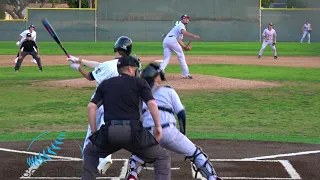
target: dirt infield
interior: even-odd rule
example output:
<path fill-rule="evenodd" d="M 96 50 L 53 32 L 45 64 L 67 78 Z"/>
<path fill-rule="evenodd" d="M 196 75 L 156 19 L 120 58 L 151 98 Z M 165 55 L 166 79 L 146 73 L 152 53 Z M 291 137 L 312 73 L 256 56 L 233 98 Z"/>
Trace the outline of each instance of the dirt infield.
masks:
<path fill-rule="evenodd" d="M 285 143 L 254 141 L 209 140 L 193 140 L 193 142 L 201 146 L 208 155 L 217 172 L 225 179 L 279 179 L 286 180 L 295 179 L 316 180 L 320 179 L 320 145 L 293 143 Z M 52 157 L 53 160 L 47 162 L 36 168 L 30 169 L 33 174 L 27 172 L 29 166 L 26 161 L 27 158 L 33 157 L 47 148 L 54 141 L 35 141 L 32 145 L 30 149 L 26 151 L 31 141 L 27 142 L 0 143 L 0 163 L 0 175 L 1 179 L 11 180 L 15 179 L 80 179 L 81 173 L 82 154 L 79 147 L 84 142 L 77 140 L 65 140 L 63 145 L 60 145 L 61 150 L 56 150 L 56 156 Z M 171 167 L 173 180 L 189 180 L 194 179 L 192 168 L 189 160 L 183 161 L 185 156 L 170 152 L 172 159 Z M 129 154 L 125 149 L 113 154 L 114 163 L 105 175 L 101 175 L 100 179 L 123 179 L 126 171 L 126 165 Z M 153 179 L 153 169 L 141 171 L 141 180 L 148 180 Z M 149 164 L 148 168 L 153 168 Z"/>

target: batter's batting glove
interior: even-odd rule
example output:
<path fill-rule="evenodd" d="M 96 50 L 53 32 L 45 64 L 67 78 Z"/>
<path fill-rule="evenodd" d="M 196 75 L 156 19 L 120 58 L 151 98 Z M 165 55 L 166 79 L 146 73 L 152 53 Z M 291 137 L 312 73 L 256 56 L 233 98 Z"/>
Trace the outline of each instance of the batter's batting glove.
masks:
<path fill-rule="evenodd" d="M 80 64 L 75 63 L 71 63 L 70 66 L 71 68 L 78 71 L 80 66 Z"/>
<path fill-rule="evenodd" d="M 68 61 L 71 63 L 80 63 L 80 62 L 79 58 L 78 58 L 74 56 L 70 55 L 69 59 L 68 57 L 67 60 Z"/>

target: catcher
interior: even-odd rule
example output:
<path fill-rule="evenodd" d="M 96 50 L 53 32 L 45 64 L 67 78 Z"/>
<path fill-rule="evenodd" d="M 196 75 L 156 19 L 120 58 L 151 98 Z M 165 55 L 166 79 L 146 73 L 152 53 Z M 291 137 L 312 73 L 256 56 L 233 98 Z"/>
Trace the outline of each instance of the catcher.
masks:
<path fill-rule="evenodd" d="M 194 144 L 185 136 L 186 132 L 186 115 L 185 110 L 178 95 L 174 89 L 169 86 L 162 86 L 161 81 L 166 81 L 165 74 L 161 69 L 159 65 L 155 63 L 150 63 L 142 72 L 141 77 L 147 81 L 152 89 L 152 92 L 159 109 L 160 117 L 160 121 L 162 128 L 162 135 L 163 137 L 160 141 L 160 146 L 166 149 L 183 155 L 192 162 L 194 170 L 196 171 L 196 179 L 199 172 L 208 180 L 222 180 L 217 175 L 207 156 L 200 147 L 198 147 Z M 139 179 L 138 175 L 144 166 L 145 162 L 135 155 L 132 155 L 129 160 L 129 167 L 126 179 L 129 180 L 135 180 Z M 142 111 L 143 117 L 143 126 L 151 133 L 153 133 L 154 125 L 152 117 L 148 108 L 144 102 Z M 176 128 L 177 121 L 175 118 L 175 113 L 177 116 L 179 121 L 180 131 Z"/>

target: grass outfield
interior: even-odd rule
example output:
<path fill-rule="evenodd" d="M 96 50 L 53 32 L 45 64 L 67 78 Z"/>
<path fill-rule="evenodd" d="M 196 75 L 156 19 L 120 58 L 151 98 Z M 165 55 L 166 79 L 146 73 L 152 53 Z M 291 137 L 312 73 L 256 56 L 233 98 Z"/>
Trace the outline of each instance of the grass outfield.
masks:
<path fill-rule="evenodd" d="M 185 53 L 188 55 L 252 55 L 257 56 L 258 53 L 261 47 L 261 42 L 193 42 L 193 50 Z M 63 44 L 69 53 L 75 55 L 114 55 L 112 50 L 114 42 L 64 42 Z M 320 56 L 320 43 L 312 43 L 310 46 L 306 43 L 300 45 L 299 42 L 278 42 L 276 46 L 277 50 L 279 56 Z M 134 54 L 141 55 L 163 55 L 162 42 L 135 42 L 133 49 Z M 63 52 L 58 45 L 54 42 L 41 42 L 40 40 L 39 44 L 40 50 L 40 55 L 63 55 Z M 16 42 L 0 42 L 0 55 L 15 55 L 17 52 Z M 272 55 L 271 47 L 266 47 L 264 55 Z"/>
<path fill-rule="evenodd" d="M 232 65 L 190 65 L 190 70 L 195 73 L 243 79 L 251 79 L 269 81 L 282 81 L 283 86 L 275 88 L 249 90 L 209 91 L 178 91 L 187 113 L 187 135 L 192 138 L 217 138 L 251 140 L 265 140 L 295 142 L 320 143 L 320 76 L 319 69 L 312 68 L 279 67 Z M 33 66 L 25 66 L 20 73 L 12 73 L 12 67 L 0 67 L 0 125 L 0 140 L 4 141 L 19 140 L 30 140 L 45 131 L 68 131 L 68 138 L 84 138 L 87 127 L 86 106 L 95 88 L 39 87 L 29 85 L 35 80 L 46 80 L 78 78 L 82 77 L 78 72 L 71 70 L 69 66 L 48 66 L 43 73 L 38 73 Z M 170 65 L 165 71 L 169 73 L 180 73 L 179 65 Z M 43 137 L 50 139 L 50 135 Z"/>

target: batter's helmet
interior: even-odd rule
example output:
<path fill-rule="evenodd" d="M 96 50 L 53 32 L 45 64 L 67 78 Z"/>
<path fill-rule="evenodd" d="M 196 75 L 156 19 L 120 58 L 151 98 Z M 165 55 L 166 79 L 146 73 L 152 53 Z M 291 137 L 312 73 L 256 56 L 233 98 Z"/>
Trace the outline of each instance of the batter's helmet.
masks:
<path fill-rule="evenodd" d="M 121 51 L 125 52 L 127 56 L 130 55 L 132 48 L 132 41 L 129 37 L 125 36 L 121 36 L 121 38 L 120 36 L 116 42 L 115 41 L 114 48 L 114 52 Z"/>
<path fill-rule="evenodd" d="M 151 87 L 153 84 L 154 80 L 157 75 L 160 75 L 161 80 L 164 81 L 166 80 L 164 71 L 162 69 L 161 71 L 160 65 L 159 65 L 156 63 L 150 63 L 146 68 L 142 70 L 141 77 L 145 79 L 149 84 Z"/>
<path fill-rule="evenodd" d="M 36 27 L 32 24 L 31 24 L 27 27 L 29 28 L 27 29 L 34 28 Z"/>

